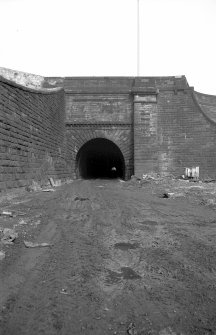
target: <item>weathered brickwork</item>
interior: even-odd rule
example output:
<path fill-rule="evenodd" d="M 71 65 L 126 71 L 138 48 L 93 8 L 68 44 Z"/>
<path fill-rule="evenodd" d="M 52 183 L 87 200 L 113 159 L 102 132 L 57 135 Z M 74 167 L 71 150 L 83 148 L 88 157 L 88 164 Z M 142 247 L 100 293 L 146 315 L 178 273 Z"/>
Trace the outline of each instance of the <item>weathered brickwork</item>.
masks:
<path fill-rule="evenodd" d="M 42 182 L 49 176 L 63 179 L 70 176 L 70 170 L 67 163 L 65 153 L 65 122 L 64 99 L 64 93 L 62 89 L 51 92 L 31 90 L 20 86 L 2 78 L 0 81 L 0 139 L 1 143 L 0 150 L 0 190 L 24 186 L 29 184 L 34 180 Z"/>
<path fill-rule="evenodd" d="M 159 96 L 158 105 L 158 114 L 159 118 L 158 123 L 159 124 L 158 135 L 160 139 L 160 153 L 164 153 L 164 157 L 165 168 L 162 163 L 160 168 L 164 167 L 164 172 L 168 172 L 178 176 L 184 172 L 184 167 L 196 166 L 200 166 L 200 178 L 216 178 L 216 125 L 213 120 L 212 120 L 204 114 L 196 102 L 194 93 L 192 89 L 189 90 L 174 92 L 165 92 Z"/>
<path fill-rule="evenodd" d="M 135 122 L 134 126 L 135 138 L 135 174 L 141 177 L 143 173 L 156 172 L 162 175 L 168 175 L 172 174 L 178 176 L 184 174 L 185 167 L 200 166 L 200 178 L 216 178 L 216 125 L 212 119 L 202 111 L 195 98 L 195 94 L 192 88 L 184 90 L 168 90 L 160 91 L 157 95 L 157 103 L 141 102 L 135 103 Z"/>
<path fill-rule="evenodd" d="M 114 123 L 117 122 L 132 123 L 132 115 L 133 101 L 131 95 L 121 94 L 81 94 L 66 94 L 66 118 L 67 122 L 85 123 L 87 122 L 93 124 L 93 123 L 108 122 Z"/>
<path fill-rule="evenodd" d="M 76 174 L 76 151 L 91 138 L 100 137 L 108 138 L 118 145 L 123 153 L 122 144 L 124 143 L 128 149 L 126 161 L 130 163 L 126 175 L 129 176 L 133 173 L 140 177 L 146 173 L 156 172 L 162 175 L 172 174 L 178 176 L 184 173 L 185 167 L 200 166 L 200 172 L 201 178 L 216 178 L 215 163 L 215 141 L 216 97 L 203 95 L 194 92 L 187 82 L 184 76 L 177 77 L 101 78 L 65 78 L 63 86 L 66 92 L 66 109 L 67 121 L 70 125 L 67 129 L 67 141 L 71 158 L 72 156 L 74 174 Z M 126 132 L 118 123 L 128 123 L 128 128 Z M 103 124 L 98 123 L 109 123 L 109 132 L 103 128 Z M 122 131 L 124 135 L 122 140 Z"/>
<path fill-rule="evenodd" d="M 125 179 L 128 179 L 133 173 L 133 139 L 131 135 L 132 131 L 131 129 L 132 125 L 112 125 L 106 124 L 91 125 L 83 124 L 77 125 L 73 125 L 67 124 L 67 133 L 68 153 L 67 155 L 70 160 L 72 164 L 73 178 L 76 178 L 77 172 L 76 170 L 77 166 L 77 154 L 84 144 L 93 139 L 100 138 L 104 138 L 109 140 L 116 144 L 123 154 L 125 166 Z M 106 148 L 103 149 L 106 150 Z"/>
<path fill-rule="evenodd" d="M 124 94 L 117 91 L 110 93 L 111 87 L 105 92 L 104 81 L 100 81 L 103 83 L 102 87 L 97 87 L 97 91 L 92 91 L 92 87 L 89 88 L 89 80 L 87 80 L 87 84 L 82 85 L 84 91 L 80 92 L 80 84 L 78 87 L 79 93 L 76 93 L 74 90 L 66 91 L 66 113 L 67 131 L 68 157 L 70 158 L 74 172 L 73 177 L 77 177 L 77 154 L 84 144 L 93 139 L 100 138 L 104 138 L 109 140 L 116 144 L 123 154 L 125 167 L 125 178 L 128 179 L 133 173 L 133 138 L 132 134 L 133 112 L 133 97 L 129 94 Z M 95 80 L 91 83 L 97 85 Z M 91 91 L 91 94 L 87 91 Z"/>
<path fill-rule="evenodd" d="M 128 179 L 133 173 L 140 177 L 144 174 L 156 172 L 163 176 L 168 175 L 180 176 L 184 173 L 185 167 L 200 166 L 200 178 L 216 178 L 216 97 L 195 92 L 188 84 L 184 76 L 174 77 L 92 77 L 40 78 L 44 88 L 29 89 L 4 79 L 0 83 L 0 109 L 1 121 L 0 128 L 1 152 L 0 168 L 1 174 L 0 189 L 27 185 L 33 179 L 41 181 L 51 175 L 62 179 L 69 177 L 74 178 L 79 177 L 78 168 L 79 154 L 86 145 L 96 139 L 101 139 L 101 143 L 109 145 L 104 139 L 111 141 L 120 151 L 121 157 L 124 161 L 124 178 Z M 85 157 L 82 162 L 89 156 L 86 148 Z"/>

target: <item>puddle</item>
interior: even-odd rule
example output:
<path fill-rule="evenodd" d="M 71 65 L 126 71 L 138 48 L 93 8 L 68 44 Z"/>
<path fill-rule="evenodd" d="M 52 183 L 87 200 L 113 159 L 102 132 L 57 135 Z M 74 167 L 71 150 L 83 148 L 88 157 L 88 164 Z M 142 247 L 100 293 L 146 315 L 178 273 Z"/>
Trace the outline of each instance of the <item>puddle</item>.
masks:
<path fill-rule="evenodd" d="M 122 267 L 121 270 L 121 272 L 117 272 L 109 270 L 107 270 L 108 273 L 106 279 L 106 284 L 110 285 L 119 283 L 122 279 L 129 280 L 141 279 L 141 276 L 134 271 L 134 270 L 129 267 Z"/>
<path fill-rule="evenodd" d="M 115 249 L 125 250 L 132 249 L 136 249 L 140 246 L 139 245 L 138 243 L 132 243 L 134 244 L 125 242 L 119 242 L 121 243 L 116 243 L 114 246 Z"/>

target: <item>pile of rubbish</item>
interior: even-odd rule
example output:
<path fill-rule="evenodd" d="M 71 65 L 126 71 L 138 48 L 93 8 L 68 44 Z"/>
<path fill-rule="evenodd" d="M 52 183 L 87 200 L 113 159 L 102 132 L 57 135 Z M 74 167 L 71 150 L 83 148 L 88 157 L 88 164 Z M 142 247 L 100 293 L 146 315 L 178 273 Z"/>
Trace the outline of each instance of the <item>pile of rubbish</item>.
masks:
<path fill-rule="evenodd" d="M 18 233 L 16 233 L 14 229 L 9 228 L 5 228 L 0 230 L 1 239 L 1 243 L 5 245 L 10 245 L 14 243 L 15 239 L 19 238 L 18 237 Z"/>
<path fill-rule="evenodd" d="M 61 186 L 61 180 L 54 180 L 53 178 L 49 178 L 49 181 L 46 187 L 42 187 L 39 183 L 33 180 L 31 185 L 27 186 L 26 189 L 27 191 L 32 192 L 36 192 L 40 191 L 47 192 L 53 192 L 56 190 L 53 188 L 60 186 Z"/>
<path fill-rule="evenodd" d="M 48 180 L 44 185 L 40 185 L 37 181 L 33 180 L 31 185 L 27 186 L 26 189 L 29 192 L 36 192 L 40 191 L 45 192 L 54 192 L 56 187 L 58 187 L 64 184 L 68 184 L 72 182 L 74 180 L 68 179 L 67 179 L 63 182 L 59 179 L 54 180 L 51 176 Z"/>

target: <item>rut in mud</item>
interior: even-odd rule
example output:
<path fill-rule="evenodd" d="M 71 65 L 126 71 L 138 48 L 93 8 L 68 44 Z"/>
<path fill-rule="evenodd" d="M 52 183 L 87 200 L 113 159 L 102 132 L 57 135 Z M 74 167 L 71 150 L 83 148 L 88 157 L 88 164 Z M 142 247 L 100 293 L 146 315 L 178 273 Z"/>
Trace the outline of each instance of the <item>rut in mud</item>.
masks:
<path fill-rule="evenodd" d="M 137 188 L 118 181 L 89 181 L 85 180 L 64 185 L 52 193 L 37 193 L 25 195 L 6 204 L 8 208 L 25 213 L 22 218 L 28 224 L 17 227 L 19 237 L 15 244 L 6 248 L 6 257 L 0 264 L 0 335 L 73 334 L 75 335 L 127 334 L 128 325 L 133 322 L 138 334 L 183 334 L 214 334 L 216 330 L 215 310 L 216 304 L 215 276 L 216 272 L 215 262 L 216 258 L 215 247 L 216 221 L 215 210 L 184 199 L 161 199 L 147 187 Z M 50 247 L 29 249 L 25 247 L 23 240 L 49 243 Z M 3 224 L 15 224 L 17 218 L 8 218 Z M 39 220 L 40 224 L 33 224 Z"/>

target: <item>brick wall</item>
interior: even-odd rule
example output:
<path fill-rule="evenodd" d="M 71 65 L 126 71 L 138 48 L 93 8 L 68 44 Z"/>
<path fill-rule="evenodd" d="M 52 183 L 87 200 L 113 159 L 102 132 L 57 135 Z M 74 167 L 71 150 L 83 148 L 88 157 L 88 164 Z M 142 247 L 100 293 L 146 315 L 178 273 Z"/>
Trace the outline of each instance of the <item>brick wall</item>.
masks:
<path fill-rule="evenodd" d="M 112 141 L 121 151 L 123 155 L 125 163 L 125 178 L 128 179 L 133 173 L 133 132 L 132 128 L 133 116 L 133 98 L 130 94 L 120 93 L 115 91 L 111 94 L 110 91 L 101 93 L 104 89 L 104 80 L 100 81 L 101 85 L 100 89 L 97 87 L 97 92 L 87 92 L 92 91 L 92 87 L 90 84 L 97 86 L 97 79 L 92 79 L 92 81 L 87 80 L 87 85 L 83 80 L 79 83 L 77 83 L 77 89 L 80 93 L 72 92 L 70 86 L 70 92 L 66 92 L 66 110 L 67 132 L 68 156 L 72 165 L 74 179 L 76 176 L 76 161 L 77 153 L 86 142 L 96 138 L 104 138 Z M 109 81 L 109 84 L 118 85 L 117 79 L 113 84 L 113 81 Z M 80 92 L 81 83 L 84 90 L 85 91 Z M 128 82 L 127 77 L 123 83 L 124 84 Z M 120 89 L 123 88 L 119 85 Z"/>
<path fill-rule="evenodd" d="M 110 122 L 114 124 L 119 122 L 128 123 L 132 123 L 132 114 L 133 102 L 132 97 L 128 94 L 99 94 L 66 94 L 66 121 L 74 123 L 91 123 Z"/>
<path fill-rule="evenodd" d="M 68 147 L 67 155 L 72 165 L 73 174 L 73 178 L 76 178 L 76 158 L 79 151 L 85 143 L 93 139 L 98 138 L 104 138 L 112 141 L 121 151 L 123 155 L 125 164 L 125 179 L 128 179 L 133 173 L 133 139 L 131 135 L 132 133 L 132 125 L 117 125 L 119 126 L 111 125 L 87 125 L 89 124 L 81 125 L 72 125 L 68 124 L 66 133 L 67 137 L 67 141 Z"/>
<path fill-rule="evenodd" d="M 1 144 L 0 149 L 0 190 L 25 186 L 31 183 L 33 179 L 43 183 L 49 176 L 63 179 L 70 176 L 70 169 L 65 154 L 65 129 L 64 92 L 62 89 L 58 90 L 35 90 L 26 88 L 2 78 L 0 78 L 0 140 Z"/>
<path fill-rule="evenodd" d="M 116 144 L 123 154 L 126 169 L 124 177 L 128 178 L 134 173 L 138 176 L 147 173 L 156 172 L 162 175 L 172 174 L 176 176 L 182 175 L 186 167 L 199 166 L 201 178 L 216 178 L 216 97 L 194 92 L 187 82 L 184 76 L 178 77 L 120 77 L 44 78 L 44 85 L 48 88 L 34 90 L 20 86 L 2 78 L 0 84 L 0 137 L 1 143 L 0 158 L 0 189 L 28 185 L 32 179 L 43 181 L 50 175 L 59 178 L 76 177 L 76 161 L 77 153 L 86 142 L 96 138 L 105 138 Z M 62 89 L 53 88 L 60 85 Z"/>
<path fill-rule="evenodd" d="M 62 84 L 66 91 L 66 112 L 68 125 L 67 130 L 68 156 L 71 157 L 74 174 L 77 150 L 90 139 L 97 137 L 103 137 L 112 140 L 123 151 L 128 165 L 127 172 L 129 177 L 133 172 L 138 176 L 147 173 L 156 172 L 162 175 L 172 174 L 178 177 L 184 173 L 185 167 L 200 166 L 200 178 L 216 178 L 215 165 L 216 167 L 215 152 L 216 127 L 214 121 L 216 110 L 216 97 L 196 93 L 189 86 L 184 76 L 177 77 L 151 77 L 125 78 L 121 77 L 65 78 Z M 126 128 L 122 127 L 124 123 Z"/>
<path fill-rule="evenodd" d="M 167 175 L 171 174 L 178 176 L 184 174 L 185 167 L 200 166 L 200 178 L 216 178 L 216 125 L 201 109 L 195 98 L 195 94 L 192 89 L 173 90 L 161 90 L 157 96 L 157 103 L 141 102 L 135 103 L 135 126 L 134 130 L 135 134 L 135 173 L 140 177 L 143 173 L 156 172 L 162 175 Z"/>

